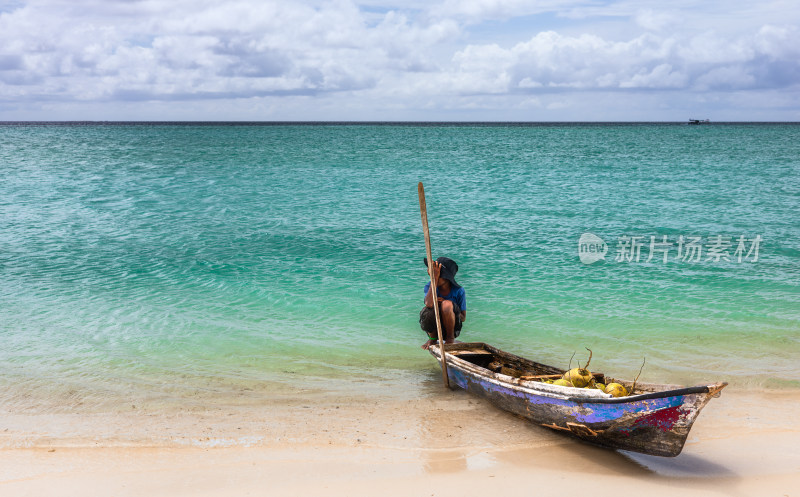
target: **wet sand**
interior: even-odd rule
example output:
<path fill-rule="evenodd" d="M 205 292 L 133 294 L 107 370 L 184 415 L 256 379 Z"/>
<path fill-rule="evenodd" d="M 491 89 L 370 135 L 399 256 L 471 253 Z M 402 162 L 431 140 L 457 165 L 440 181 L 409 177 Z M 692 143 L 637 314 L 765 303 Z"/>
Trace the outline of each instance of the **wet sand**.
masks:
<path fill-rule="evenodd" d="M 464 392 L 432 389 L 421 397 L 333 396 L 282 399 L 260 409 L 193 411 L 175 413 L 0 415 L 0 495 L 378 495 L 507 495 L 521 493 L 615 495 L 673 495 L 677 491 L 687 495 L 800 496 L 800 430 L 793 421 L 793 412 L 800 403 L 799 393 L 782 391 L 752 393 L 728 389 L 703 410 L 681 455 L 675 458 L 659 458 L 593 447 L 515 418 Z"/>

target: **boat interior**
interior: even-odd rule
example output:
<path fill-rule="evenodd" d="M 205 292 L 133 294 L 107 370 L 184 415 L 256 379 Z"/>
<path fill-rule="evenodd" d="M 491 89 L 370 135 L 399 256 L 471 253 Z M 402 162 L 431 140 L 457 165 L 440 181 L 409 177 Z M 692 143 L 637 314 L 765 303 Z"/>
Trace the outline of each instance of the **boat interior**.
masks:
<path fill-rule="evenodd" d="M 541 381 L 550 379 L 554 380 L 562 377 L 566 370 L 535 362 L 503 351 L 484 343 L 456 343 L 446 345 L 445 350 L 449 356 L 454 356 L 471 364 L 495 374 L 507 376 L 518 381 Z M 592 372 L 595 382 L 607 384 L 615 382 L 625 385 L 629 390 L 633 385 L 632 381 L 608 377 L 604 373 Z M 636 389 L 637 393 L 658 391 L 679 386 L 675 385 L 658 385 L 636 382 Z"/>

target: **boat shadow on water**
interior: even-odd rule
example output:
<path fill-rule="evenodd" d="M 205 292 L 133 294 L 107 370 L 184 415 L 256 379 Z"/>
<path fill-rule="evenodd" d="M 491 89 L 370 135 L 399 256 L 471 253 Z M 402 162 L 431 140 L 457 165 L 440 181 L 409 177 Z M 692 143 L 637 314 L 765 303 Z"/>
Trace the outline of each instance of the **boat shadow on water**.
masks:
<path fill-rule="evenodd" d="M 736 470 L 706 457 L 686 451 L 675 457 L 667 458 L 596 446 L 566 437 L 560 437 L 556 444 L 543 447 L 535 441 L 532 446 L 501 450 L 486 454 L 495 466 L 513 465 L 533 475 L 545 476 L 550 472 L 556 474 L 567 471 L 579 480 L 612 477 L 627 480 L 638 481 L 675 490 L 677 495 L 690 495 L 701 490 L 712 489 L 722 495 L 737 497 L 751 497 L 737 489 L 744 479 Z M 552 443 L 552 432 L 545 427 L 523 424 L 533 437 L 541 438 L 546 443 Z M 503 413 L 511 418 L 519 418 L 509 413 Z M 463 464 L 463 468 L 469 466 L 468 462 Z"/>
<path fill-rule="evenodd" d="M 616 451 L 615 454 L 628 462 L 631 467 L 637 467 L 645 474 L 657 475 L 667 478 L 731 478 L 736 476 L 736 472 L 727 467 L 700 456 L 685 452 L 673 458 L 664 458 L 624 451 Z"/>
<path fill-rule="evenodd" d="M 562 468 L 563 461 L 569 461 L 569 468 L 580 468 L 581 472 L 614 475 L 622 475 L 634 478 L 657 478 L 667 480 L 672 484 L 680 484 L 682 480 L 723 479 L 735 478 L 738 474 L 729 468 L 701 456 L 685 453 L 673 458 L 665 458 L 619 450 L 612 450 L 582 443 L 578 441 L 565 438 L 556 451 L 552 449 L 545 451 L 548 455 L 544 457 L 540 448 L 528 448 L 514 450 L 497 454 L 498 461 L 512 461 L 516 464 L 524 464 L 532 469 L 547 467 L 550 463 L 554 469 Z M 546 428 L 531 426 L 528 428 L 546 434 Z M 558 453 L 555 458 L 553 452 Z"/>

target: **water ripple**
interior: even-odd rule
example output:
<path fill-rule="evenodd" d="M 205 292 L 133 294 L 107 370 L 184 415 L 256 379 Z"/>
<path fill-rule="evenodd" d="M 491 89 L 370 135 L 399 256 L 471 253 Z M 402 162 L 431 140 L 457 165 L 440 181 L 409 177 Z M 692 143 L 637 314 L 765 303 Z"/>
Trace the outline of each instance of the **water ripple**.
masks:
<path fill-rule="evenodd" d="M 135 399 L 177 405 L 205 398 L 234 400 L 241 385 L 293 385 L 298 382 L 349 381 L 365 368 L 386 382 L 428 372 L 429 362 L 419 357 L 417 319 L 425 276 L 415 183 L 425 179 L 434 253 L 450 255 L 461 264 L 458 280 L 468 289 L 469 312 L 463 337 L 486 341 L 561 366 L 586 345 L 594 349 L 598 366 L 622 376 L 635 374 L 645 355 L 651 380 L 694 382 L 707 377 L 748 384 L 793 387 L 782 379 L 797 376 L 800 262 L 796 216 L 800 203 L 800 126 L 711 127 L 702 136 L 687 127 L 571 126 L 494 128 L 404 127 L 118 127 L 0 127 L 0 220 L 0 340 L 0 405 L 7 410 L 104 410 Z M 577 238 L 587 230 L 602 236 L 613 248 L 620 235 L 763 236 L 762 256 L 758 263 L 618 263 L 612 259 L 586 267 L 577 260 Z"/>

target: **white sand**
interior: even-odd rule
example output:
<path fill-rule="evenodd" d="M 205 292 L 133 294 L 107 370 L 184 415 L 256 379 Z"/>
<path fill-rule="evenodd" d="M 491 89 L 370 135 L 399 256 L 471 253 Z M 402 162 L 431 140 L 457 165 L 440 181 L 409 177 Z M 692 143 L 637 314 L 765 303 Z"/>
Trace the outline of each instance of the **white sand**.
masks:
<path fill-rule="evenodd" d="M 265 407 L 258 416 L 228 413 L 229 422 L 221 422 L 220 413 L 187 413 L 166 418 L 145 414 L 125 416 L 0 416 L 0 492 L 1 496 L 186 495 L 360 495 L 435 496 L 504 495 L 674 495 L 676 491 L 687 495 L 800 496 L 800 430 L 793 420 L 800 396 L 792 392 L 752 394 L 727 390 L 702 412 L 681 455 L 671 459 L 624 453 L 593 447 L 510 416 L 460 391 L 445 392 L 412 401 L 392 399 L 328 399 L 315 405 L 306 400 Z M 96 440 L 87 435 L 93 431 L 104 435 Z"/>

